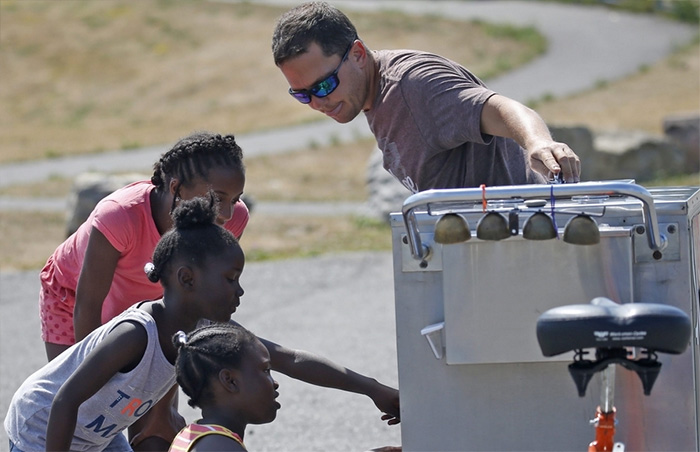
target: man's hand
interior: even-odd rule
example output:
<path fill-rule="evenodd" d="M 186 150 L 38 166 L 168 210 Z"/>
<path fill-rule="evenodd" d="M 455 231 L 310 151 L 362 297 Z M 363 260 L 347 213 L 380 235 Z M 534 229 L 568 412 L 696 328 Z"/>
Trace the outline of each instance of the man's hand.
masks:
<path fill-rule="evenodd" d="M 528 149 L 531 167 L 536 171 L 551 179 L 553 175 L 561 173 L 564 182 L 571 183 L 575 183 L 580 181 L 580 158 L 573 152 L 569 146 L 563 143 L 551 141 L 546 143 L 539 145 L 533 149 Z"/>

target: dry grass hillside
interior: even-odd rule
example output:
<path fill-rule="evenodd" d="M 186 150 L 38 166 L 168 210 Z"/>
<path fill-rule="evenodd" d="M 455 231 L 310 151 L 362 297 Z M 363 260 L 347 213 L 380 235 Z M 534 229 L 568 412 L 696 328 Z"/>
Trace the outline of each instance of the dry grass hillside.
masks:
<path fill-rule="evenodd" d="M 622 80 L 601 84 L 596 89 L 566 98 L 549 100 L 535 105 L 536 109 L 548 123 L 560 125 L 585 125 L 597 131 L 614 130 L 642 130 L 652 134 L 662 135 L 663 120 L 666 116 L 689 113 L 696 113 L 700 111 L 700 46 L 696 43 L 678 50 L 675 54 L 652 66 L 642 68 L 638 73 Z"/>
<path fill-rule="evenodd" d="M 194 130 L 203 129 L 241 133 L 318 119 L 317 113 L 301 107 L 286 94 L 287 84 L 272 60 L 270 45 L 272 28 L 283 9 L 248 3 L 233 4 L 186 0 L 156 0 L 140 1 L 104 0 L 93 2 L 78 0 L 3 0 L 0 4 L 0 162 L 168 143 Z M 369 46 L 421 48 L 447 55 L 486 76 L 518 65 L 540 52 L 545 43 L 535 31 L 463 23 L 434 17 L 414 17 L 401 14 L 349 14 Z"/>
<path fill-rule="evenodd" d="M 317 119 L 319 114 L 301 107 L 285 93 L 287 86 L 270 59 L 269 36 L 280 9 L 244 4 L 237 5 L 176 0 L 123 1 L 41 0 L 1 0 L 0 11 L 0 162 L 172 142 L 195 128 L 240 133 Z M 700 46 L 696 43 L 626 79 L 608 83 L 574 97 L 544 100 L 535 106 L 548 123 L 585 125 L 597 130 L 616 128 L 660 133 L 664 116 L 700 110 Z M 417 18 L 394 13 L 386 15 L 351 14 L 368 45 L 380 47 L 413 47 L 445 54 L 485 76 L 516 66 L 541 51 L 544 45 L 533 30 L 499 29 L 487 24 L 465 24 L 433 17 Z M 362 201 L 365 195 L 364 170 L 373 142 L 367 140 L 281 156 L 249 159 L 246 191 L 260 201 Z M 302 215 L 271 216 L 254 213 L 242 242 L 249 260 L 313 255 L 335 251 L 390 248 L 390 231 L 385 224 L 357 217 L 309 218 Z M 38 268 L 64 237 L 63 214 L 35 212 L 0 212 L 0 254 L 3 258 L 0 268 Z M 41 184 L 3 189 L 0 196 L 63 196 L 69 191 L 71 180 L 54 179 Z M 343 159 L 343 170 L 330 182 L 326 169 Z M 658 183 L 699 184 L 698 175 Z"/>
<path fill-rule="evenodd" d="M 0 163 L 173 142 L 194 129 L 207 129 L 238 134 L 319 119 L 318 115 L 286 95 L 287 84 L 272 62 L 269 45 L 272 28 L 282 9 L 245 3 L 237 4 L 175 0 L 124 1 L 40 0 L 1 0 L 0 15 Z M 414 17 L 401 14 L 349 14 L 369 46 L 418 48 L 445 54 L 486 77 L 520 65 L 544 50 L 546 43 L 536 31 L 483 24 L 468 24 L 435 17 Z M 361 200 L 364 196 L 364 168 L 372 144 L 366 141 L 288 156 L 248 160 L 247 191 L 260 200 Z M 276 217 L 254 215 L 243 239 L 249 259 L 320 254 L 327 251 L 357 249 L 388 249 L 389 235 L 385 225 L 359 218 L 334 218 Z M 39 212 L 4 212 L 0 214 L 2 268 L 37 268 L 64 238 L 63 214 Z M 40 184 L 3 189 L 1 194 L 7 196 L 61 196 L 67 194 L 72 181 L 56 178 Z M 325 169 L 342 157 L 346 171 L 330 185 Z"/>

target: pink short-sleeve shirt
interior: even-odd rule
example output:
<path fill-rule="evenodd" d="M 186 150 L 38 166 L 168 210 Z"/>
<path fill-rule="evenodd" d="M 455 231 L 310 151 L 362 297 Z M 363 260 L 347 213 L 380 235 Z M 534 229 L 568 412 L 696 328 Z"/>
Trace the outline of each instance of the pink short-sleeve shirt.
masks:
<path fill-rule="evenodd" d="M 41 272 L 40 312 L 41 316 L 42 338 L 45 342 L 69 345 L 74 343 L 73 310 L 75 303 L 75 292 L 90 234 L 93 227 L 100 231 L 115 249 L 121 253 L 114 275 L 111 287 L 102 307 L 102 323 L 106 322 L 139 301 L 160 298 L 163 294 L 161 283 L 150 283 L 144 272 L 144 265 L 150 261 L 160 236 L 151 213 L 150 194 L 155 187 L 148 181 L 138 181 L 116 191 L 99 202 L 85 223 L 58 247 Z M 237 237 L 241 236 L 249 219 L 249 213 L 246 205 L 241 200 L 235 205 L 233 216 L 224 226 Z"/>

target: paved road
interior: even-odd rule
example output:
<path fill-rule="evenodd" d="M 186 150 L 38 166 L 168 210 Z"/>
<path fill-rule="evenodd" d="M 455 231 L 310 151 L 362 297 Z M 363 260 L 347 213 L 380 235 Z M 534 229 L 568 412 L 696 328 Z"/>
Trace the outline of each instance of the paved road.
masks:
<path fill-rule="evenodd" d="M 333 255 L 310 259 L 247 264 L 241 279 L 245 292 L 241 307 L 233 317 L 258 335 L 291 347 L 312 351 L 392 386 L 397 386 L 392 270 L 391 258 L 388 253 L 353 253 L 344 255 Z M 379 446 L 400 444 L 400 427 L 388 427 L 380 421 L 378 411 L 367 397 L 306 385 L 277 374 L 282 407 L 275 422 L 265 426 L 250 426 L 245 441 L 251 451 L 295 451 L 364 450 Z M 25 377 L 45 363 L 43 344 L 40 340 L 37 299 L 39 288 L 37 272 L 0 273 L 0 413 L 6 413 L 10 398 Z M 183 413 L 189 421 L 196 419 L 197 413 L 186 405 L 183 396 L 181 403 Z M 4 430 L 0 430 L 0 450 L 7 450 Z"/>
<path fill-rule="evenodd" d="M 242 307 L 236 318 L 261 336 L 295 347 L 317 352 L 349 367 L 393 385 L 397 385 L 391 257 L 389 253 L 353 253 L 271 263 L 251 263 L 246 268 L 243 280 L 246 291 Z M 438 13 L 461 19 L 480 18 L 487 20 L 536 25 L 550 40 L 550 52 L 529 66 L 491 82 L 491 87 L 523 101 L 549 93 L 559 95 L 586 89 L 599 80 L 621 77 L 661 58 L 676 45 L 688 41 L 695 30 L 659 19 L 611 13 L 601 8 L 583 8 L 544 3 L 505 2 L 337 1 L 342 8 L 403 8 L 416 13 Z M 361 450 L 400 443 L 400 428 L 381 425 L 371 403 L 364 397 L 303 385 L 279 376 L 282 410 L 274 424 L 250 427 L 246 441 L 251 450 Z M 25 377 L 44 362 L 43 348 L 38 336 L 37 294 L 39 289 L 36 271 L 0 273 L 0 413 L 5 413 L 13 391 Z M 123 171 L 148 171 L 151 164 L 166 148 L 152 148 L 21 164 L 0 166 L 0 186 L 41 181 L 54 174 L 70 177 L 87 170 L 108 168 Z M 327 121 L 301 127 L 238 137 L 247 156 L 265 152 L 283 152 L 303 148 L 312 136 L 318 143 L 323 135 L 330 140 L 349 140 L 368 133 L 362 117 L 350 126 L 343 126 Z M 4 433 L 0 431 L 0 451 L 6 450 Z M 197 413 L 183 407 L 184 412 L 191 421 Z M 6 199 L 5 207 L 10 209 L 18 207 Z"/>
<path fill-rule="evenodd" d="M 87 171 L 103 171 L 107 169 L 112 172 L 120 172 L 137 171 L 151 174 L 153 163 L 165 152 L 172 143 L 130 150 L 117 150 L 91 155 L 83 155 L 37 161 L 0 165 L 0 188 L 20 184 L 29 184 L 39 182 L 53 176 L 73 177 Z M 333 143 L 354 141 L 361 137 L 371 136 L 365 118 L 358 118 L 349 124 L 344 125 L 329 121 L 321 121 L 301 126 L 247 134 L 237 135 L 236 139 L 243 150 L 245 157 L 254 157 L 306 149 L 311 142 L 323 146 Z"/>
<path fill-rule="evenodd" d="M 403 11 L 415 14 L 429 14 L 467 21 L 477 19 L 490 22 L 534 27 L 547 38 L 549 45 L 547 52 L 530 64 L 486 83 L 493 89 L 519 101 L 536 99 L 548 94 L 559 96 L 571 94 L 593 87 L 599 81 L 617 79 L 635 72 L 642 66 L 654 63 L 666 55 L 677 46 L 688 42 L 697 32 L 697 27 L 682 25 L 659 17 L 613 12 L 608 8 L 525 1 L 466 1 L 346 0 L 334 0 L 333 4 L 345 11 L 359 10 L 368 11 Z M 280 5 L 292 5 L 300 2 L 292 0 L 256 0 L 256 2 Z M 369 48 L 381 48 L 381 43 L 367 42 Z M 218 0 L 236 2 L 246 0 Z"/>

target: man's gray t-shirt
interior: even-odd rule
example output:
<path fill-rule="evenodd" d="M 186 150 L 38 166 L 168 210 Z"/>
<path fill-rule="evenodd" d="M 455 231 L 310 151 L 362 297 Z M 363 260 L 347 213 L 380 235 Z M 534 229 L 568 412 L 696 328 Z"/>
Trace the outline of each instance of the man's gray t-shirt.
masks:
<path fill-rule="evenodd" d="M 371 109 L 365 112 L 370 127 L 384 156 L 384 167 L 413 192 L 441 188 L 465 188 L 469 187 L 545 183 L 545 178 L 531 169 L 523 149 L 514 140 L 481 134 L 480 121 L 483 105 L 495 92 L 490 90 L 475 76 L 462 66 L 441 56 L 412 50 L 381 50 L 373 53 L 379 68 L 379 90 Z"/>

